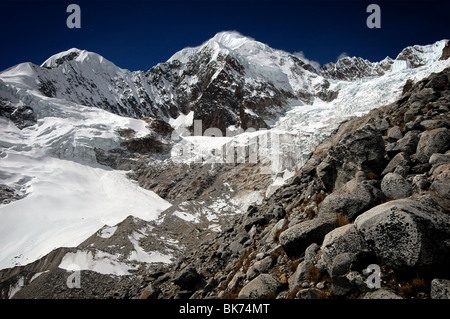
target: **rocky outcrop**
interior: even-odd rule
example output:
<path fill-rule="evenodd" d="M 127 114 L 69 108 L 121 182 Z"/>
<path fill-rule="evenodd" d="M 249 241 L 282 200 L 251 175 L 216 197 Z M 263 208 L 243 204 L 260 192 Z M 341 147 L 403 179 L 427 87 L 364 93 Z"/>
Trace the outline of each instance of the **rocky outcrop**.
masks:
<path fill-rule="evenodd" d="M 37 118 L 32 107 L 21 103 L 17 106 L 15 106 L 9 101 L 0 97 L 0 116 L 3 116 L 9 119 L 20 129 L 36 124 Z"/>
<path fill-rule="evenodd" d="M 440 60 L 448 60 L 446 59 L 450 58 L 450 42 L 447 42 L 447 43 L 442 52 L 442 57 L 441 55 Z"/>
<path fill-rule="evenodd" d="M 13 201 L 18 200 L 24 197 L 19 191 L 13 188 L 3 184 L 0 184 L 0 204 L 7 204 Z"/>
<path fill-rule="evenodd" d="M 379 76 L 384 74 L 385 72 L 394 61 L 391 59 L 386 59 L 381 62 L 383 63 L 372 63 L 369 61 L 361 58 L 353 57 L 344 57 L 339 59 L 336 63 L 329 63 L 324 65 L 321 69 L 322 73 L 329 77 L 333 79 L 344 80 L 352 80 L 369 76 Z"/>

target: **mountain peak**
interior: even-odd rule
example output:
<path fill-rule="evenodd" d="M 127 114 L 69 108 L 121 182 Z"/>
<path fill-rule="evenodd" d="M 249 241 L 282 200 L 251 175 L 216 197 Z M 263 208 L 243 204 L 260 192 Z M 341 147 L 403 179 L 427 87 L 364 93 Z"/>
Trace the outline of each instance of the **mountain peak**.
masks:
<path fill-rule="evenodd" d="M 87 51 L 85 51 L 77 48 L 72 48 L 70 49 L 53 55 L 49 58 L 43 63 L 42 63 L 41 67 L 45 67 L 49 68 L 56 67 L 67 61 L 71 61 L 72 60 L 77 59 L 80 54 Z"/>
<path fill-rule="evenodd" d="M 428 45 L 419 45 L 409 46 L 404 49 L 400 52 L 396 58 L 396 60 L 400 61 L 404 61 L 408 67 L 413 68 L 425 65 L 436 61 L 440 59 L 443 53 L 443 50 L 447 44 L 448 40 L 444 39 Z"/>
<path fill-rule="evenodd" d="M 87 63 L 93 65 L 95 69 L 100 65 L 111 66 L 118 68 L 113 63 L 102 56 L 96 53 L 76 48 L 71 48 L 71 49 L 58 53 L 52 56 L 42 63 L 41 67 L 54 68 L 59 66 L 67 62 L 74 61 L 81 63 Z"/>
<path fill-rule="evenodd" d="M 223 31 L 218 33 L 210 40 L 207 42 L 214 42 L 218 43 L 231 50 L 235 50 L 242 46 L 244 44 L 249 41 L 255 41 L 253 38 L 247 37 L 236 31 Z"/>
<path fill-rule="evenodd" d="M 205 48 L 212 50 L 216 53 L 220 52 L 224 53 L 233 52 L 233 51 L 245 56 L 253 54 L 257 51 L 262 50 L 270 51 L 271 49 L 266 44 L 259 42 L 252 38 L 244 35 L 236 31 L 221 31 L 213 37 L 197 47 L 190 47 L 183 49 L 172 56 L 168 61 L 178 60 L 182 62 L 186 62 L 189 56 L 198 52 Z"/>

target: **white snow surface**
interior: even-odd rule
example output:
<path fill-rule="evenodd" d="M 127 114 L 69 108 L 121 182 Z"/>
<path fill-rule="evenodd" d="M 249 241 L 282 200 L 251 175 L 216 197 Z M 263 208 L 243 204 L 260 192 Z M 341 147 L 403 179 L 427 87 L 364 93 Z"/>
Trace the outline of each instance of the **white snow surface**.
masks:
<path fill-rule="evenodd" d="M 161 212 L 171 205 L 167 202 L 160 198 L 155 193 L 143 189 L 126 177 L 124 172 L 98 167 L 92 167 L 71 161 L 48 157 L 35 159 L 31 157 L 18 155 L 10 155 L 2 160 L 2 174 L 5 167 L 10 174 L 16 174 L 18 178 L 29 180 L 25 184 L 28 193 L 25 198 L 0 207 L 0 217 L 2 221 L 0 225 L 0 266 L 3 268 L 30 263 L 56 248 L 66 246 L 71 247 L 76 246 L 106 224 L 111 226 L 116 224 L 130 215 L 146 220 L 156 219 Z M 108 233 L 102 233 L 104 238 Z"/>
<path fill-rule="evenodd" d="M 24 96 L 31 96 L 32 104 L 38 116 L 38 124 L 19 130 L 11 121 L 0 117 L 0 180 L 26 197 L 6 205 L 0 204 L 0 269 L 27 264 L 36 260 L 58 247 L 74 247 L 105 225 L 113 226 L 130 215 L 146 220 L 155 220 L 162 211 L 170 207 L 170 203 L 162 199 L 153 192 L 141 188 L 127 177 L 125 171 L 118 171 L 96 164 L 94 147 L 99 147 L 107 150 L 119 146 L 121 139 L 117 132 L 118 128 L 130 128 L 135 130 L 138 136 L 149 134 L 144 121 L 119 116 L 97 108 L 84 106 L 56 99 L 51 99 L 41 96 L 31 90 L 24 90 L 16 94 L 19 101 Z M 0 95 L 10 93 L 3 86 Z"/>
<path fill-rule="evenodd" d="M 58 268 L 69 270 L 88 270 L 104 274 L 121 276 L 130 274 L 130 270 L 134 269 L 129 264 L 119 261 L 117 256 L 103 252 L 104 251 L 97 250 L 93 252 L 92 251 L 78 250 L 77 252 L 71 253 L 67 253 L 63 258 Z"/>

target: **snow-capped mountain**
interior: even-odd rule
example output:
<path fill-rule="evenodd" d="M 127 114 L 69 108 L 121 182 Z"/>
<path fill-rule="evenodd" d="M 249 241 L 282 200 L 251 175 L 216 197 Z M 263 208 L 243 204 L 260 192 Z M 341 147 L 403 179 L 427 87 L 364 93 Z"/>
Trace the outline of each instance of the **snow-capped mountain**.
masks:
<path fill-rule="evenodd" d="M 217 218 L 210 215 L 213 209 L 219 216 L 221 211 L 251 203 L 251 197 L 258 201 L 269 195 L 306 161 L 317 144 L 332 132 L 345 118 L 366 113 L 374 108 L 391 102 L 400 97 L 407 78 L 416 81 L 450 66 L 450 60 L 439 60 L 448 40 L 442 40 L 430 45 L 405 48 L 395 59 L 387 58 L 379 62 L 347 57 L 319 68 L 308 60 L 273 48 L 236 32 L 221 32 L 200 46 L 184 49 L 147 71 L 132 72 L 118 67 L 98 54 L 77 49 L 71 49 L 52 56 L 40 66 L 29 63 L 18 64 L 0 73 L 0 172 L 3 203 L 0 207 L 0 269 L 27 264 L 62 246 L 75 247 L 104 226 L 109 229 L 129 215 L 148 221 L 161 221 L 170 206 L 171 214 L 194 224 L 200 220 L 211 223 L 204 227 L 214 228 Z M 218 168 L 205 169 L 196 180 L 188 164 L 195 162 L 223 163 L 209 159 L 217 155 L 216 150 L 243 146 L 247 155 L 254 138 L 275 137 L 258 152 L 270 152 L 271 182 L 262 186 L 255 180 L 253 190 L 225 193 L 227 202 L 212 199 L 211 210 L 197 209 L 204 201 L 176 203 L 170 196 L 164 199 L 155 194 L 157 188 L 194 189 L 206 176 L 213 181 Z M 184 136 L 170 139 L 173 130 L 185 129 L 192 134 L 194 120 L 202 120 L 201 134 L 208 128 L 218 128 L 221 132 L 252 129 L 257 130 L 232 137 Z M 157 143 L 173 149 L 160 156 L 149 154 Z M 171 176 L 158 180 L 159 176 L 171 171 L 172 163 L 187 164 Z M 111 159 L 128 163 L 119 170 L 110 169 Z M 180 157 L 174 152 L 187 146 L 195 151 Z M 146 183 L 146 189 L 141 187 L 145 178 L 152 178 L 164 184 Z M 132 170 L 138 183 L 130 180 L 123 170 Z M 196 207 L 196 214 L 184 209 L 190 205 Z M 180 188 L 178 183 L 187 181 L 190 187 Z M 146 167 L 157 167 L 156 172 L 145 171 Z M 279 142 L 274 154 L 275 139 Z M 133 255 L 139 250 L 130 248 Z M 249 169 L 248 176 L 256 173 Z"/>
<path fill-rule="evenodd" d="M 365 77 L 374 76 L 380 76 L 390 72 L 394 72 L 400 70 L 416 68 L 421 66 L 428 65 L 440 59 L 443 54 L 443 50 L 447 44 L 447 40 L 442 40 L 433 44 L 422 46 L 417 45 L 408 47 L 402 50 L 395 59 L 388 57 L 379 62 L 373 62 L 357 57 L 342 57 L 335 63 L 328 63 L 322 67 L 322 74 L 327 77 L 340 80 L 352 80 Z"/>
<path fill-rule="evenodd" d="M 3 72 L 2 79 L 24 89 L 33 90 L 47 97 L 61 99 L 88 106 L 95 106 L 119 115 L 136 118 L 149 117 L 158 117 L 166 121 L 187 115 L 192 111 L 195 119 L 203 120 L 204 129 L 211 127 L 220 128 L 224 134 L 228 127 L 254 128 L 269 127 L 292 105 L 313 103 L 317 98 L 329 102 L 337 97 L 340 91 L 329 88 L 332 80 L 351 80 L 380 75 L 429 64 L 439 59 L 447 40 L 439 41 L 432 45 L 408 47 L 401 52 L 395 60 L 387 57 L 382 62 L 370 62 L 361 58 L 344 57 L 335 63 L 330 63 L 318 68 L 307 60 L 282 51 L 273 49 L 262 43 L 235 32 L 221 32 L 198 47 L 184 49 L 174 54 L 167 62 L 159 64 L 146 72 L 140 71 L 132 72 L 118 67 L 100 55 L 75 48 L 57 54 L 49 58 L 40 66 L 29 63 L 21 64 Z M 21 79 L 20 84 L 13 81 L 19 74 Z"/>

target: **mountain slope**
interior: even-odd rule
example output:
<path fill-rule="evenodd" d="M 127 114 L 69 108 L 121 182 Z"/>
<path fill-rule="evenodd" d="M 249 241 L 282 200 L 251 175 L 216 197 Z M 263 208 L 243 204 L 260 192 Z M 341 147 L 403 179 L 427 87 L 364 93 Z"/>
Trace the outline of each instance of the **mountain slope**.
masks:
<path fill-rule="evenodd" d="M 147 298 L 146 290 L 154 292 L 153 298 L 231 298 L 256 299 L 260 298 L 301 299 L 340 298 L 385 299 L 430 299 L 448 298 L 448 292 L 441 291 L 450 277 L 448 268 L 450 245 L 448 241 L 450 230 L 448 183 L 449 179 L 450 152 L 450 67 L 408 86 L 396 102 L 374 109 L 366 115 L 345 121 L 334 134 L 322 141 L 306 164 L 271 196 L 260 203 L 249 206 L 246 213 L 230 221 L 228 229 L 205 241 L 179 264 L 163 268 L 165 283 L 152 279 L 136 297 Z M 374 282 L 373 269 L 380 269 L 380 286 L 370 286 Z M 176 279 L 188 274 L 196 274 L 188 285 Z M 420 277 L 422 285 L 416 284 Z"/>
<path fill-rule="evenodd" d="M 306 60 L 278 50 L 234 32 L 222 32 L 198 47 L 185 49 L 146 72 L 132 72 L 122 69 L 95 53 L 73 49 L 52 56 L 40 66 L 29 63 L 20 64 L 0 73 L 0 170 L 3 203 L 0 207 L 2 243 L 0 267 L 4 268 L 30 264 L 57 247 L 77 246 L 106 224 L 105 229 L 109 229 L 130 215 L 142 219 L 154 231 L 186 229 L 179 248 L 197 246 L 189 240 L 197 231 L 205 237 L 223 230 L 226 220 L 235 214 L 242 214 L 250 204 L 260 203 L 271 195 L 305 164 L 321 141 L 330 136 L 340 123 L 356 115 L 362 115 L 381 105 L 391 103 L 401 96 L 406 80 L 419 81 L 433 72 L 439 72 L 449 66 L 450 60 L 440 60 L 446 39 L 430 46 L 411 47 L 393 61 L 388 59 L 378 65 L 391 65 L 381 73 L 376 72 L 371 63 L 356 58 L 329 68 L 316 68 Z M 137 269 L 127 263 L 138 262 L 128 256 L 141 256 L 144 269 L 150 263 L 151 249 L 143 244 L 152 233 L 145 231 L 137 241 L 131 230 L 125 246 L 129 248 L 120 259 L 114 259 L 114 250 L 100 246 L 89 252 L 81 245 L 79 254 L 73 251 L 72 261 L 87 258 L 86 271 L 95 271 L 98 260 L 112 258 L 112 262 L 127 269 Z M 227 137 L 191 136 L 194 120 L 203 120 L 202 133 L 207 128 L 218 128 L 223 134 L 249 128 L 257 131 Z M 170 242 L 173 238 L 159 244 L 165 249 L 159 253 L 167 257 Z M 249 159 L 254 146 L 258 147 L 257 161 L 249 164 Z M 233 162 L 223 160 L 230 148 L 233 153 Z M 178 150 L 189 150 L 180 156 Z"/>

